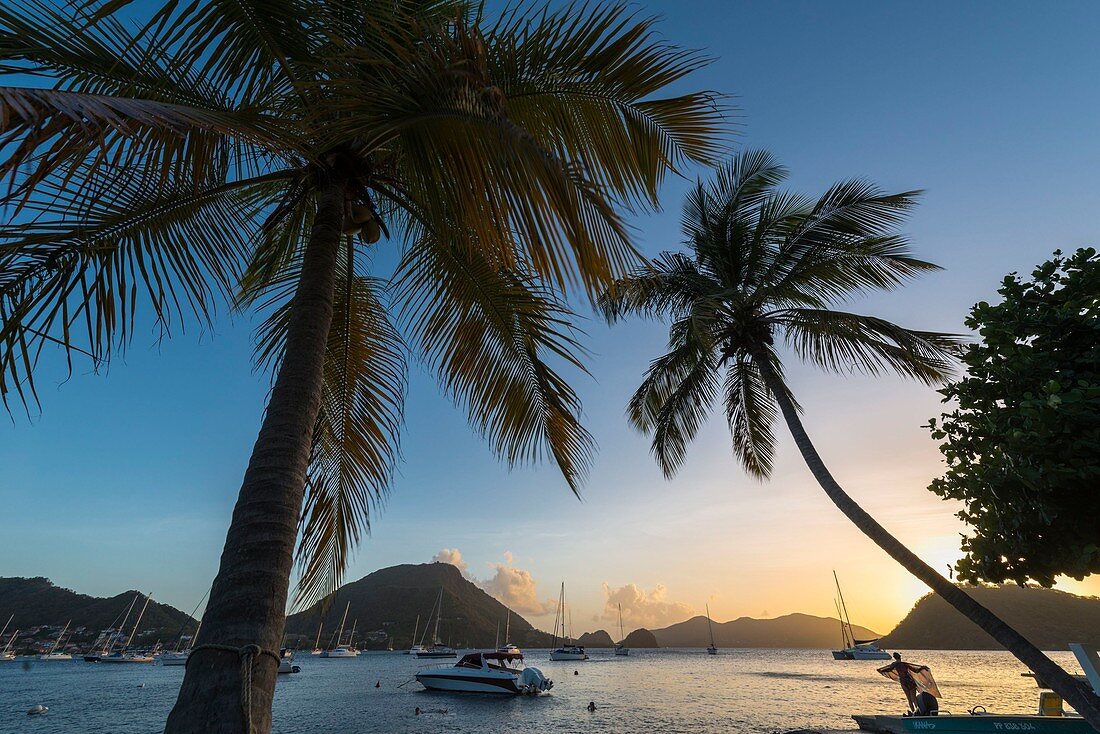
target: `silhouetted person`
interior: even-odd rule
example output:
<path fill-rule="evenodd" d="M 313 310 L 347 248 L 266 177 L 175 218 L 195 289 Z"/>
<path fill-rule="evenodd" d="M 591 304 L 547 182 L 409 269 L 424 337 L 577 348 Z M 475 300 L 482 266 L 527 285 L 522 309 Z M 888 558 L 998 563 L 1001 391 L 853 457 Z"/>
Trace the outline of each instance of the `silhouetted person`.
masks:
<path fill-rule="evenodd" d="M 903 661 L 901 654 L 895 652 L 893 656 L 894 662 L 877 670 L 880 674 L 897 680 L 904 692 L 909 706 L 910 713 L 917 712 L 918 708 L 917 696 L 918 688 L 917 682 L 914 678 L 914 673 L 931 670 L 926 666 L 913 664 Z"/>
<path fill-rule="evenodd" d="M 587 706 L 587 710 L 590 712 L 594 712 L 596 709 L 596 704 L 592 701 L 590 701 Z"/>

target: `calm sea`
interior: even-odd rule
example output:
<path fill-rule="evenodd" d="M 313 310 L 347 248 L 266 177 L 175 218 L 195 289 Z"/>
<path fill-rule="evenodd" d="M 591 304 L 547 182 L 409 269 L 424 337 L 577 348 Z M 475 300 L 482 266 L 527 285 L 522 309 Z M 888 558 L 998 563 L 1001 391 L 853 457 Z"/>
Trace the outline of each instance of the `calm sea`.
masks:
<path fill-rule="evenodd" d="M 275 701 L 275 732 L 280 734 L 398 732 L 561 732 L 612 732 L 626 734 L 665 732 L 773 732 L 799 728 L 851 728 L 851 712 L 902 712 L 905 701 L 898 686 L 875 673 L 881 662 L 833 661 L 827 650 L 729 650 L 710 657 L 701 650 L 634 650 L 629 658 L 615 657 L 608 651 L 591 651 L 587 662 L 549 662 L 546 651 L 529 652 L 526 659 L 556 682 L 551 694 L 534 698 L 424 692 L 411 676 L 429 663 L 400 653 L 370 653 L 351 660 L 323 660 L 302 654 L 299 674 L 280 676 Z M 159 732 L 176 696 L 184 668 L 149 665 L 96 666 L 79 660 L 71 662 L 0 662 L 0 732 L 139 734 Z M 907 653 L 906 660 L 930 665 L 944 696 L 941 708 L 960 713 L 978 704 L 997 712 L 1034 712 L 1038 691 L 1031 679 L 1020 677 L 1023 667 L 1005 652 L 927 652 Z M 1055 653 L 1053 657 L 1072 671 L 1078 670 L 1070 653 Z M 26 711 L 37 703 L 50 707 L 47 716 L 28 717 Z M 597 704 L 595 713 L 585 710 L 589 700 Z M 416 706 L 427 712 L 415 717 Z"/>

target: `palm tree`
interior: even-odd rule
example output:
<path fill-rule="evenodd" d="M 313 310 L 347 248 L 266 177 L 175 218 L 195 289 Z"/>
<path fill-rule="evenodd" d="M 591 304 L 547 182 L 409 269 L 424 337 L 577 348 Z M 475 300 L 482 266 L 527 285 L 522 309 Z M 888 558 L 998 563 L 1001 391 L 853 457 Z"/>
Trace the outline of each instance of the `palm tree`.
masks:
<path fill-rule="evenodd" d="M 956 337 L 904 328 L 882 319 L 838 310 L 845 299 L 871 291 L 890 290 L 937 266 L 911 257 L 906 240 L 895 231 L 920 192 L 885 194 L 865 180 L 836 183 L 817 200 L 779 190 L 787 172 L 765 151 L 745 151 L 721 168 L 712 184 L 697 184 L 687 197 L 681 224 L 690 255 L 669 251 L 615 283 L 600 300 L 600 308 L 611 323 L 634 314 L 671 320 L 668 352 L 653 361 L 628 406 L 628 419 L 637 430 L 652 435 L 652 452 L 668 478 L 683 462 L 687 447 L 716 400 L 722 400 L 736 458 L 750 475 L 764 480 L 771 473 L 775 442 L 774 424 L 781 413 L 809 469 L 830 499 L 858 528 L 902 566 L 983 629 L 1049 683 L 1096 727 L 1100 729 L 1100 701 L 1022 636 L 917 557 L 847 495 L 830 474 L 801 423 L 799 407 L 784 376 L 779 341 L 802 360 L 831 371 L 894 372 L 932 385 L 949 373 Z"/>
<path fill-rule="evenodd" d="M 620 212 L 655 205 L 663 177 L 690 161 L 712 161 L 724 148 L 722 99 L 708 91 L 670 95 L 665 91 L 708 60 L 655 37 L 653 22 L 615 5 L 510 11 L 489 21 L 479 4 L 458 0 L 214 0 L 165 4 L 144 19 L 124 0 L 60 3 L 14 0 L 0 7 L 0 70 L 11 84 L 0 88 L 0 173 L 5 221 L 0 233 L 0 390 L 6 404 L 34 408 L 37 365 L 85 357 L 100 366 L 150 324 L 162 334 L 212 322 L 224 301 L 266 313 L 257 342 L 257 359 L 275 372 L 269 401 L 240 490 L 202 626 L 167 732 L 269 732 L 278 649 L 299 535 L 299 603 L 320 599 L 334 588 L 397 459 L 408 349 L 423 359 L 498 455 L 510 463 L 549 458 L 576 492 L 593 448 L 563 369 L 584 368 L 567 298 L 597 295 L 638 260 Z M 371 271 L 370 255 L 390 244 L 400 262 L 392 279 Z"/>

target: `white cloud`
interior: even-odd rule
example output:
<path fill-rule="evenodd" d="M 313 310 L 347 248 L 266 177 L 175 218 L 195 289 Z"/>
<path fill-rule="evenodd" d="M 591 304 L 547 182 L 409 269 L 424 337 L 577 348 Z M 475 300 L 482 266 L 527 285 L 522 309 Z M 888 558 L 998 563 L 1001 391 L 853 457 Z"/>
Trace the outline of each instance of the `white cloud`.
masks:
<path fill-rule="evenodd" d="M 660 584 L 648 592 L 633 583 L 614 589 L 604 582 L 605 602 L 602 618 L 606 621 L 618 622 L 618 605 L 622 606 L 623 624 L 628 631 L 641 627 L 651 629 L 665 627 L 685 620 L 694 615 L 695 611 L 691 605 L 667 600 L 667 588 Z"/>
<path fill-rule="evenodd" d="M 434 555 L 431 560 L 434 563 L 447 563 L 453 565 L 458 568 L 464 577 L 471 578 L 468 569 L 468 565 L 462 558 L 461 552 L 456 548 L 443 548 Z"/>

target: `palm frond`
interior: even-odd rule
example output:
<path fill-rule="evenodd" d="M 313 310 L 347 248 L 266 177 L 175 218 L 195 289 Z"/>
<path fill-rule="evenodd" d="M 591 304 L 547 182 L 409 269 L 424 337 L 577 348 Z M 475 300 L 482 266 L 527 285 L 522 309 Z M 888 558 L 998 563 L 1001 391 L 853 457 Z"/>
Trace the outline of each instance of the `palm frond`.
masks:
<path fill-rule="evenodd" d="M 124 347 L 133 333 L 136 317 L 142 305 L 149 309 L 149 316 L 162 334 L 193 319 L 207 324 L 215 312 L 218 299 L 230 294 L 247 251 L 248 223 L 258 215 L 262 198 L 282 184 L 278 175 L 229 184 L 175 180 L 166 185 L 133 172 L 99 170 L 86 172 L 79 186 L 51 177 L 41 186 L 47 200 L 33 200 L 26 206 L 36 217 L 7 223 L 0 231 L 0 392 L 6 404 L 12 389 L 26 402 L 34 397 L 33 370 L 43 349 L 54 344 L 70 357 L 75 351 L 89 356 L 98 364 L 108 359 L 115 347 Z"/>
<path fill-rule="evenodd" d="M 596 308 L 611 324 L 630 315 L 640 315 L 651 318 L 666 316 L 681 318 L 690 312 L 700 300 L 714 297 L 721 289 L 721 285 L 705 274 L 701 273 L 693 261 L 681 253 L 665 252 L 649 263 L 648 267 L 636 269 L 628 275 L 615 281 L 597 300 Z"/>
<path fill-rule="evenodd" d="M 730 428 L 734 455 L 748 474 L 761 480 L 771 475 L 775 446 L 774 425 L 779 415 L 777 403 L 767 387 L 757 365 L 752 360 L 737 358 L 729 368 L 723 388 L 727 421 Z"/>
<path fill-rule="evenodd" d="M 670 329 L 670 351 L 651 363 L 640 386 L 629 401 L 627 413 L 630 422 L 638 431 L 653 435 L 651 450 L 666 477 L 671 478 L 682 463 L 688 446 L 706 417 L 721 388 L 718 372 L 719 357 L 714 345 L 696 329 L 690 320 L 676 321 Z"/>
<path fill-rule="evenodd" d="M 429 365 L 436 371 L 443 391 L 465 410 L 472 425 L 510 465 L 552 458 L 575 493 L 589 468 L 593 439 L 579 422 L 580 399 L 553 364 L 585 372 L 582 349 L 573 322 L 575 316 L 553 291 L 530 273 L 490 261 L 476 250 L 423 236 L 409 248 L 396 277 L 396 297 L 401 305 L 401 319 Z"/>
<path fill-rule="evenodd" d="M 775 312 L 769 318 L 781 328 L 789 345 L 803 358 L 825 369 L 837 372 L 862 371 L 873 375 L 889 371 L 932 385 L 941 383 L 951 375 L 955 363 L 954 352 L 963 342 L 960 336 L 907 329 L 880 318 L 826 309 L 794 308 Z"/>

